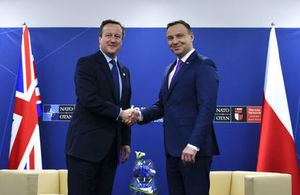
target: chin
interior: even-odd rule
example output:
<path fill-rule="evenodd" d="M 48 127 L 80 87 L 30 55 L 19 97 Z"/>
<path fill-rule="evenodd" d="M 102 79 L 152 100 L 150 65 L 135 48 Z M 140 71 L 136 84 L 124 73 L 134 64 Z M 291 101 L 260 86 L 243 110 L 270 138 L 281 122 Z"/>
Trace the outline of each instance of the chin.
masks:
<path fill-rule="evenodd" d="M 116 54 L 116 52 L 109 52 L 110 55 L 115 56 Z"/>
<path fill-rule="evenodd" d="M 182 52 L 178 52 L 180 51 L 176 52 L 175 50 L 174 54 L 177 56 L 182 56 Z"/>
<path fill-rule="evenodd" d="M 116 55 L 118 52 L 118 50 L 110 50 L 109 53 L 112 54 Z"/>

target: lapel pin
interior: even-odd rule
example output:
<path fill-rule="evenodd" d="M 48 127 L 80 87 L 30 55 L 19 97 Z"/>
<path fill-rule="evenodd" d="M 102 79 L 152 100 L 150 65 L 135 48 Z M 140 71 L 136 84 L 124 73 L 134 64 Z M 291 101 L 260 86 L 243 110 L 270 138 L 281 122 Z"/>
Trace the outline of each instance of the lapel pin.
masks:
<path fill-rule="evenodd" d="M 125 75 L 127 74 L 123 73 L 123 77 L 127 76 Z"/>
<path fill-rule="evenodd" d="M 189 64 L 189 62 L 186 62 L 186 64 Z"/>

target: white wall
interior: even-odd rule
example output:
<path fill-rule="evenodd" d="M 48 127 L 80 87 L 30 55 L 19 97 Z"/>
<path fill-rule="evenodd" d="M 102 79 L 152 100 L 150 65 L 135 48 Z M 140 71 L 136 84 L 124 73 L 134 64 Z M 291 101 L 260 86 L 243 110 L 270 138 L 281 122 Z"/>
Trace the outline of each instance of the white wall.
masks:
<path fill-rule="evenodd" d="M 25 22 L 31 27 L 98 27 L 102 20 L 110 18 L 118 20 L 127 27 L 165 27 L 168 22 L 179 19 L 184 19 L 194 27 L 269 27 L 272 21 L 276 24 L 276 27 L 300 27 L 300 0 L 193 0 L 80 0 L 46 0 L 0 0 L 0 27 L 19 27 Z"/>

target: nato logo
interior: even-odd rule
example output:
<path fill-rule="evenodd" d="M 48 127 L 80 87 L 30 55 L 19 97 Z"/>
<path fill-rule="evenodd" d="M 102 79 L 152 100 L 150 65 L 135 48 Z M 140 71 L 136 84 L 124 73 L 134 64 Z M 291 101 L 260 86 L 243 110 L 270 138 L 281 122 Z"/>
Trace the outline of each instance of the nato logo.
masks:
<path fill-rule="evenodd" d="M 59 105 L 53 105 L 45 104 L 47 105 L 43 105 L 43 121 L 46 121 L 59 120 Z"/>

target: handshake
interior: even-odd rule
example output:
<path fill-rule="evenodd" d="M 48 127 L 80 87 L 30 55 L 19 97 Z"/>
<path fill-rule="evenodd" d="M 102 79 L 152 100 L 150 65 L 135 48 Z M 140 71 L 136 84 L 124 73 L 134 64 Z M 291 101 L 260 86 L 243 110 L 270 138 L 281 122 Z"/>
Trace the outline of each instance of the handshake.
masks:
<path fill-rule="evenodd" d="M 131 126 L 138 122 L 140 119 L 140 111 L 136 108 L 132 108 L 134 107 L 127 109 L 126 110 L 122 110 L 120 114 L 120 119 L 121 117 L 122 122 L 129 126 Z"/>

